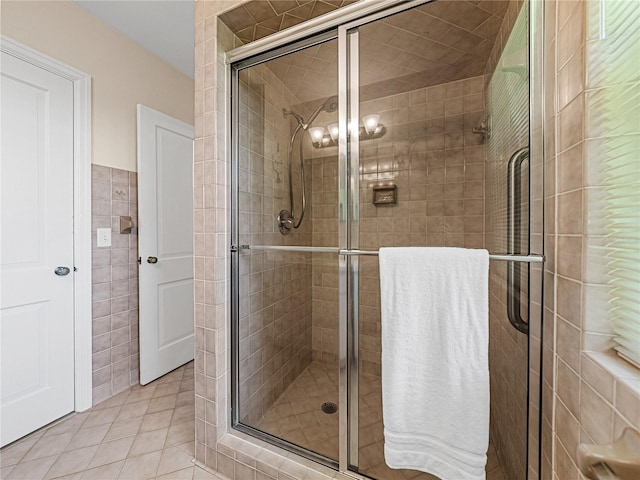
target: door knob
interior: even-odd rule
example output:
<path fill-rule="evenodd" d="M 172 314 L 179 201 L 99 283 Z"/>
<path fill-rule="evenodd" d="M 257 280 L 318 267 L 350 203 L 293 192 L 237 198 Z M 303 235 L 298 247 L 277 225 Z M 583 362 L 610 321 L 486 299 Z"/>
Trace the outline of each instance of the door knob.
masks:
<path fill-rule="evenodd" d="M 59 266 L 54 269 L 54 273 L 59 276 L 65 276 L 69 274 L 70 272 L 70 268 L 68 267 L 63 266 Z"/>
<path fill-rule="evenodd" d="M 147 262 L 150 264 L 154 264 L 158 262 L 158 261 L 157 257 L 150 256 L 147 258 Z"/>

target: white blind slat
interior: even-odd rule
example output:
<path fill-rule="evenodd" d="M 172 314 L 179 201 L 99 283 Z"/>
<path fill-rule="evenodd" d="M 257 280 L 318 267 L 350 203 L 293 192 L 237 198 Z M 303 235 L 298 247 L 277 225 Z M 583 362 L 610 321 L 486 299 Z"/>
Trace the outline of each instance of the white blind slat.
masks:
<path fill-rule="evenodd" d="M 589 161 L 599 163 L 604 193 L 603 212 L 589 212 L 596 215 L 602 214 L 606 245 L 601 251 L 607 263 L 607 283 L 609 287 L 608 312 L 615 337 L 615 350 L 624 358 L 640 368 L 640 72 L 637 61 L 640 50 L 640 2 L 619 2 L 602 1 L 589 3 L 591 21 L 589 37 L 594 40 L 587 43 L 588 89 L 586 110 L 589 116 L 588 137 L 600 139 L 597 153 L 592 149 Z"/>

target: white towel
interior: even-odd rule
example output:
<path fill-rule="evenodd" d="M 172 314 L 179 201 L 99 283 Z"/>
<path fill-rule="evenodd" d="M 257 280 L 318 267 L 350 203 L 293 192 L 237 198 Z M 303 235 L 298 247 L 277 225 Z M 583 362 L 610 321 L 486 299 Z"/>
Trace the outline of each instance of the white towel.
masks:
<path fill-rule="evenodd" d="M 489 257 L 487 251 L 456 248 L 381 248 L 379 252 L 381 293 L 383 414 L 386 464 L 392 468 L 413 469 L 433 474 L 444 480 L 484 480 L 489 431 L 488 310 L 488 269 Z"/>

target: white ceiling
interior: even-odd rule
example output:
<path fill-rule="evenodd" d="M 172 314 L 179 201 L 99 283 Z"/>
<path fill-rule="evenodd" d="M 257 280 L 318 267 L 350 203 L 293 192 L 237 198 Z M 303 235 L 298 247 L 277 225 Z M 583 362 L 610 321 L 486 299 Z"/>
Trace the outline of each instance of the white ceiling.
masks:
<path fill-rule="evenodd" d="M 194 79 L 194 0 L 72 0 L 78 5 L 112 27 L 191 78 Z"/>

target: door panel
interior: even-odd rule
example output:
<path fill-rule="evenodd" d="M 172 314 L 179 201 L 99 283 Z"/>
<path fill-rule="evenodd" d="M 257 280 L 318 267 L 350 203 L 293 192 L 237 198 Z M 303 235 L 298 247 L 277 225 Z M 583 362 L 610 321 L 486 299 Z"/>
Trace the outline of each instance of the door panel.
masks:
<path fill-rule="evenodd" d="M 233 254 L 234 292 L 238 299 L 233 324 L 237 342 L 234 346 L 234 427 L 307 455 L 327 465 L 337 466 L 340 427 L 339 420 L 347 411 L 338 411 L 338 310 L 338 169 L 337 146 L 330 139 L 327 126 L 337 122 L 335 95 L 337 90 L 337 40 L 331 39 L 298 48 L 286 55 L 238 68 L 234 87 L 235 175 L 234 210 L 237 215 L 233 243 L 248 246 Z M 313 82 L 303 80 L 302 64 L 314 69 Z M 283 212 L 293 217 L 287 228 L 279 228 Z M 322 140 L 314 142 L 310 133 L 319 127 Z"/>
<path fill-rule="evenodd" d="M 191 136 L 186 136 L 181 132 L 158 127 L 156 131 L 157 186 L 158 220 L 158 258 L 172 258 L 189 256 L 193 255 L 193 228 L 187 218 L 187 207 L 191 202 L 185 202 L 185 198 L 178 197 L 177 192 L 184 193 L 180 189 L 191 185 L 193 168 L 185 168 L 185 163 L 191 159 L 192 146 L 193 142 Z"/>
<path fill-rule="evenodd" d="M 1 444 L 6 444 L 72 411 L 74 407 L 74 362 L 73 273 L 63 276 L 53 274 L 56 266 L 66 266 L 73 272 L 73 83 L 2 52 L 2 143 L 1 269 L 2 314 L 1 325 L 2 413 Z"/>
<path fill-rule="evenodd" d="M 529 143 L 528 3 L 517 7 L 503 1 L 491 15 L 480 5 L 449 1 L 431 2 L 368 22 L 364 21 L 346 33 L 349 54 L 348 98 L 350 131 L 348 151 L 359 162 L 350 169 L 358 177 L 349 181 L 356 210 L 351 219 L 350 247 L 376 251 L 382 246 L 484 248 L 493 253 L 529 253 L 529 204 L 525 194 L 516 208 L 522 227 L 513 252 L 506 248 L 507 173 L 506 164 L 512 154 Z M 536 341 L 515 330 L 507 321 L 506 294 L 506 263 L 491 262 L 490 313 L 491 419 L 487 474 L 515 479 L 536 478 L 538 456 L 527 451 L 527 441 L 536 436 L 535 415 L 528 415 L 527 406 L 536 402 L 535 391 L 528 391 L 529 344 Z M 382 419 L 380 277 L 377 258 L 361 257 L 351 275 L 353 299 L 350 320 L 356 341 L 350 373 L 357 371 L 358 386 L 349 385 L 352 402 L 350 425 L 352 438 L 357 432 L 359 442 L 349 450 L 350 468 L 378 480 L 394 478 L 431 479 L 430 473 L 388 468 L 384 456 L 384 423 Z M 529 316 L 529 268 L 516 263 L 521 275 L 522 316 L 535 322 L 540 320 Z M 490 30 L 468 28 L 487 20 L 488 15 L 500 29 Z M 523 192 L 528 192 L 530 180 L 525 166 L 519 179 Z M 495 151 L 495 141 L 507 140 L 504 151 Z M 497 85 L 510 84 L 496 96 Z M 492 108 L 497 97 L 502 109 Z M 530 433 L 526 419 L 532 419 Z M 513 9 L 513 17 L 504 18 Z"/>
<path fill-rule="evenodd" d="M 140 383 L 146 384 L 193 359 L 194 346 L 193 227 L 193 127 L 149 108 L 138 105 L 138 161 L 139 249 L 141 260 L 139 276 L 140 286 Z"/>

